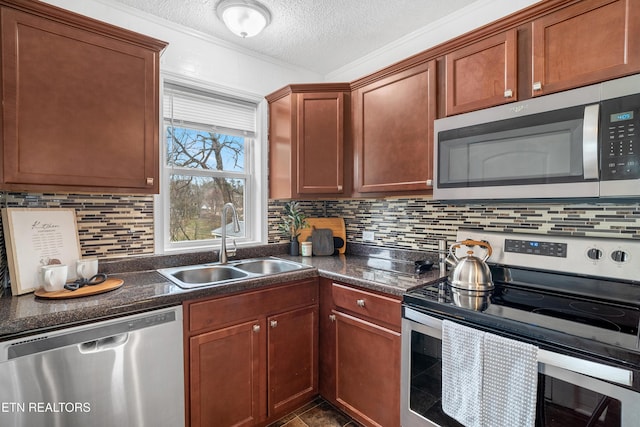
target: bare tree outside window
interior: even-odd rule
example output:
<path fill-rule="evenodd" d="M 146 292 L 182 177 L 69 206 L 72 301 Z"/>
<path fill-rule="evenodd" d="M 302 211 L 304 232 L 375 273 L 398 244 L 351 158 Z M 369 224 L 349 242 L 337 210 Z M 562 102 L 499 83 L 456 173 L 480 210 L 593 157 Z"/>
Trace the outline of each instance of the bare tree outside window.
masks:
<path fill-rule="evenodd" d="M 166 129 L 167 147 L 167 164 L 172 170 L 170 177 L 170 237 L 173 242 L 189 240 L 204 240 L 218 237 L 221 225 L 220 212 L 225 203 L 232 202 L 236 208 L 242 224 L 244 217 L 244 201 L 246 180 L 242 176 L 245 171 L 246 140 L 242 137 L 184 127 L 178 127 L 167 125 Z M 229 235 L 234 235 L 231 228 Z M 242 229 L 240 235 L 245 234 Z"/>

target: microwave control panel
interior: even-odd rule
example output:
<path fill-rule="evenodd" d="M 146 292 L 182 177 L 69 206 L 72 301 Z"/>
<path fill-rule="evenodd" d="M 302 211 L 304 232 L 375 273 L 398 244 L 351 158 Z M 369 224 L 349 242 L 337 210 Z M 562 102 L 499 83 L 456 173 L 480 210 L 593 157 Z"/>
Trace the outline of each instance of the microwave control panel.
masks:
<path fill-rule="evenodd" d="M 640 94 L 637 94 L 603 101 L 601 105 L 601 124 L 600 135 L 601 145 L 600 149 L 601 173 L 603 180 L 631 179 L 640 178 Z"/>

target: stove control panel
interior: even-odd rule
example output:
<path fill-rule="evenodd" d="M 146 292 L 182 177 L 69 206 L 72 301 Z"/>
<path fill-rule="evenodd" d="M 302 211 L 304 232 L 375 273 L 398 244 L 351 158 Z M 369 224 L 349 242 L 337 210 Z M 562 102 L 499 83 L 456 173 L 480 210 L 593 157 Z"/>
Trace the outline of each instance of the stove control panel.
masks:
<path fill-rule="evenodd" d="M 494 232 L 478 230 L 468 230 L 460 229 L 457 235 L 458 241 L 469 239 L 486 241 L 491 245 L 492 253 L 487 262 L 497 264 L 566 273 L 632 281 L 636 282 L 640 281 L 640 239 L 618 239 L 594 237 L 583 237 Z M 465 256 L 461 252 L 458 256 Z"/>
<path fill-rule="evenodd" d="M 567 254 L 567 246 L 565 243 L 547 242 L 543 242 L 536 240 L 505 239 L 504 248 L 505 252 L 512 252 L 525 254 L 560 257 L 566 258 Z"/>

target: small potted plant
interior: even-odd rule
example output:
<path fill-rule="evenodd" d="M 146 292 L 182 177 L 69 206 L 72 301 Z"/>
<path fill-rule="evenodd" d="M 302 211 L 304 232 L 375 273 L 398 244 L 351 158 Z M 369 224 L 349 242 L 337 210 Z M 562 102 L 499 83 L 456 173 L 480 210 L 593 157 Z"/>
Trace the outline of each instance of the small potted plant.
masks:
<path fill-rule="evenodd" d="M 305 216 L 300 209 L 298 202 L 294 201 L 285 203 L 284 210 L 284 214 L 282 221 L 279 225 L 279 228 L 282 233 L 287 236 L 290 241 L 290 255 L 295 256 L 299 255 L 299 243 L 298 238 L 301 229 L 308 227 L 308 224 Z"/>

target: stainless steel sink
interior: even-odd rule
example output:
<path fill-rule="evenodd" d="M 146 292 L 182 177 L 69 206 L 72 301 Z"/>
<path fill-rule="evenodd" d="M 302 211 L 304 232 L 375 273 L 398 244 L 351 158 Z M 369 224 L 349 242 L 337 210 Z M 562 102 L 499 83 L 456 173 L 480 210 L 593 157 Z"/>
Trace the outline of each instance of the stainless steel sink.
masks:
<path fill-rule="evenodd" d="M 312 267 L 294 262 L 271 257 L 269 258 L 263 258 L 233 261 L 227 264 L 205 264 L 162 269 L 156 270 L 161 274 L 182 288 L 189 289 L 199 287 L 220 285 L 244 279 L 254 278 L 304 269 Z"/>
<path fill-rule="evenodd" d="M 173 273 L 173 277 L 174 277 L 184 283 L 197 285 L 202 284 L 206 284 L 214 282 L 221 282 L 246 277 L 248 274 L 233 268 L 218 266 L 206 266 L 200 268 L 184 269 Z"/>
<path fill-rule="evenodd" d="M 304 265 L 286 261 L 285 260 L 265 259 L 260 259 L 258 260 L 242 261 L 233 265 L 236 268 L 251 273 L 264 275 L 281 273 L 301 269 L 307 267 Z"/>

